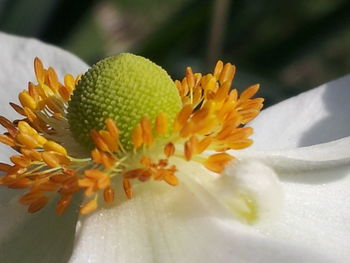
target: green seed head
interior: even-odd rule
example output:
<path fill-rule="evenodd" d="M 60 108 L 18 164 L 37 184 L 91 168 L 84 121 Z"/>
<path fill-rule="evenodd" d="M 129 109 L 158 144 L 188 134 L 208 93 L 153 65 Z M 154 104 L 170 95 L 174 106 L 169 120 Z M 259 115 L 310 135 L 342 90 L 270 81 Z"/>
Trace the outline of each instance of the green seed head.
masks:
<path fill-rule="evenodd" d="M 90 135 L 90 131 L 94 129 L 99 130 L 105 128 L 105 120 L 110 117 L 115 121 L 120 131 L 120 140 L 125 149 L 129 151 L 132 147 L 131 135 L 135 127 L 140 121 L 142 117 L 147 116 L 153 123 L 156 116 L 162 112 L 168 116 L 169 127 L 171 127 L 174 119 L 181 106 L 181 100 L 176 87 L 174 83 L 167 73 L 162 68 L 145 58 L 131 54 L 126 53 L 107 58 L 92 66 L 82 77 L 71 98 L 68 109 L 68 118 L 70 129 L 75 139 L 83 145 L 89 148 L 93 146 Z"/>

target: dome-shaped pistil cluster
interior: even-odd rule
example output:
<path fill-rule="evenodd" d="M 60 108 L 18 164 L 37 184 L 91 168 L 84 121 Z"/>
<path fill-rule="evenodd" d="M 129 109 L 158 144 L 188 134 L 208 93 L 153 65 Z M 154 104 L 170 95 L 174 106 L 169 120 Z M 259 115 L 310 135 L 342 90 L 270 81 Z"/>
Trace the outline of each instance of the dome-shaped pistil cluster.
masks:
<path fill-rule="evenodd" d="M 181 100 L 174 83 L 169 76 L 162 68 L 145 58 L 131 54 L 126 53 L 104 59 L 93 66 L 82 76 L 81 80 L 75 90 L 68 107 L 68 117 L 70 129 L 77 140 L 83 144 L 91 147 L 90 131 L 104 128 L 104 123 L 107 118 L 110 118 L 116 122 L 121 132 L 120 137 L 120 141 L 125 150 L 130 150 L 132 146 L 131 141 L 131 134 L 134 128 L 140 121 L 146 115 L 152 122 L 160 112 L 165 113 L 170 121 L 174 119 L 181 106 Z"/>
<path fill-rule="evenodd" d="M 120 182 L 127 198 L 133 198 L 133 184 L 152 180 L 164 182 L 171 186 L 177 186 L 181 181 L 182 176 L 190 176 L 179 164 L 184 161 L 193 161 L 201 164 L 213 173 L 221 173 L 227 164 L 235 158 L 226 152 L 231 149 L 237 150 L 250 146 L 252 142 L 249 138 L 253 131 L 245 125 L 258 115 L 263 104 L 263 98 L 253 98 L 260 85 L 252 85 L 239 95 L 236 89 L 230 90 L 236 67 L 228 63 L 224 65 L 220 60 L 216 65 L 212 74 L 193 73 L 191 68 L 187 68 L 185 77 L 180 81 L 173 82 L 163 69 L 144 58 L 130 54 L 123 54 L 100 61 L 80 78 L 66 75 L 63 83 L 59 82 L 58 77 L 53 68 L 45 69 L 39 58 L 35 59 L 34 66 L 37 84 L 29 83 L 28 89 L 19 94 L 20 105 L 10 104 L 24 119 L 11 121 L 0 115 L 0 123 L 7 131 L 0 136 L 0 141 L 18 152 L 10 158 L 12 164 L 0 163 L 0 170 L 6 174 L 0 178 L 0 185 L 17 189 L 28 189 L 19 202 L 27 206 L 30 213 L 42 209 L 56 192 L 60 197 L 55 210 L 60 215 L 66 210 L 75 194 L 82 191 L 85 198 L 80 210 L 81 214 L 87 214 L 96 209 L 100 199 L 109 204 L 114 202 L 115 191 L 118 191 Z M 86 148 L 77 154 L 78 145 L 82 145 Z M 203 152 L 209 150 L 216 152 L 209 156 Z"/>

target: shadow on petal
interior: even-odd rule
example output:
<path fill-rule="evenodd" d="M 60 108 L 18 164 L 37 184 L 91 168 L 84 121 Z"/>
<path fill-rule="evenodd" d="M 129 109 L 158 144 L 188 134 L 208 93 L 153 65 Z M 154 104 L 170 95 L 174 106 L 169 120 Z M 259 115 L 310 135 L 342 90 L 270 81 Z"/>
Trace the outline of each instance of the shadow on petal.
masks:
<path fill-rule="evenodd" d="M 28 214 L 25 207 L 17 205 L 18 192 L 12 190 L 3 189 L 1 195 L 2 202 L 8 200 L 9 205 L 2 205 L 2 212 L 1 221 L 3 225 L 1 228 L 8 226 L 2 222 L 6 221 L 10 229 L 1 229 L 2 235 L 0 242 L 0 261 L 3 263 L 29 263 L 33 262 L 38 263 L 64 263 L 68 261 L 72 253 L 76 224 L 78 216 L 78 208 L 79 200 L 75 199 L 69 209 L 61 216 L 57 216 L 55 212 L 55 199 L 44 209 L 34 214 Z M 12 218 L 18 216 L 23 218 Z M 11 191 L 11 194 L 5 193 Z"/>
<path fill-rule="evenodd" d="M 350 135 L 350 106 L 349 102 L 350 98 L 350 77 L 349 75 L 326 84 L 322 96 L 323 106 L 328 113 L 325 117 L 317 122 L 305 132 L 303 134 L 299 141 L 299 145 L 304 146 L 308 146 L 327 142 L 345 137 Z"/>

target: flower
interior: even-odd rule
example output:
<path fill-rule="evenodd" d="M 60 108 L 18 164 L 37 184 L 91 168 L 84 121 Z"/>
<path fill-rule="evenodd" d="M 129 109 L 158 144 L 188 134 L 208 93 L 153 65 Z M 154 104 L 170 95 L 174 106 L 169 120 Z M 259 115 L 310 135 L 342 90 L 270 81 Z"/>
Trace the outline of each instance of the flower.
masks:
<path fill-rule="evenodd" d="M 214 183 L 209 181 L 200 183 L 190 178 L 184 183 L 170 189 L 165 184 L 153 183 L 141 185 L 142 190 L 130 200 L 107 209 L 102 209 L 77 220 L 76 207 L 72 206 L 60 217 L 55 216 L 51 207 L 32 215 L 25 214 L 12 199 L 15 193 L 2 189 L 1 200 L 2 208 L 1 221 L 3 225 L 0 232 L 1 253 L 8 262 L 160 262 L 278 262 L 283 260 L 288 262 L 345 262 L 349 245 L 339 241 L 342 232 L 345 241 L 349 236 L 349 231 L 341 221 L 345 220 L 349 205 L 345 189 L 348 185 L 347 167 L 349 152 L 349 138 L 313 147 L 295 148 L 306 133 L 304 129 L 310 128 L 312 119 L 317 120 L 313 111 L 297 119 L 297 112 L 306 108 L 296 107 L 294 103 L 306 99 L 305 105 L 315 104 L 320 118 L 324 118 L 321 113 L 328 112 L 322 106 L 320 93 L 331 88 L 324 87 L 310 92 L 300 98 L 276 106 L 257 119 L 255 123 L 256 135 L 256 149 L 264 149 L 265 144 L 276 151 L 247 151 L 232 153 L 240 160 L 239 164 L 228 168 L 226 174 L 233 168 L 235 176 L 226 176 Z M 223 191 L 235 186 L 261 201 L 272 200 L 265 192 L 276 182 L 274 169 L 279 172 L 285 194 L 285 207 L 280 221 L 267 220 L 256 226 L 250 226 L 233 219 L 230 210 L 230 197 L 230 191 Z M 11 42 L 4 54 L 16 54 L 17 58 L 1 61 L 16 62 L 27 59 L 25 55 L 42 57 L 46 64 L 68 67 L 75 63 L 66 73 L 71 72 L 75 74 L 85 71 L 86 66 L 71 55 L 33 40 L 27 41 L 2 34 L 0 44 Z M 323 128 L 323 137 L 316 138 L 317 132 L 312 139 L 315 143 L 325 142 L 348 135 L 345 125 L 335 132 L 328 132 L 328 137 L 324 135 L 328 128 Z M 15 78 L 3 71 L 1 79 L 8 87 L 22 89 L 24 81 L 20 85 L 12 86 L 17 81 L 21 81 L 22 75 Z M 342 94 L 342 98 L 346 97 L 344 85 L 349 82 L 349 77 L 330 85 Z M 346 121 L 346 114 L 341 115 L 345 103 L 337 102 L 336 119 Z M 272 142 L 258 134 L 264 126 L 267 133 L 272 134 L 275 142 L 282 142 L 271 147 Z M 323 199 L 327 200 L 329 215 L 321 214 L 318 201 Z M 316 235 L 326 235 L 334 242 L 330 242 L 325 238 L 317 239 L 316 245 L 312 244 L 315 240 L 309 237 L 307 230 Z M 318 219 L 314 226 L 308 224 L 306 230 L 303 223 L 312 221 L 302 217 L 309 212 L 314 220 Z M 284 130 L 284 120 L 296 123 L 292 129 Z M 268 180 L 257 180 L 263 187 L 248 179 L 258 179 L 259 172 Z M 55 56 L 63 61 L 57 65 L 46 56 Z M 188 171 L 201 174 L 200 165 L 194 170 L 188 165 Z M 320 183 L 314 173 L 320 173 L 324 181 Z M 327 193 L 325 197 L 316 196 L 314 191 Z M 269 214 L 269 209 L 274 208 L 277 203 L 262 209 Z M 12 71 L 23 69 L 21 61 Z M 3 151 L 2 161 L 12 153 Z M 8 96 L 1 96 L 1 102 L 9 101 Z M 303 118 L 310 121 L 308 127 L 302 122 Z M 79 196 L 72 203 L 79 206 Z M 27 68 L 23 72 L 28 75 L 31 70 Z M 302 183 L 287 182 L 300 179 Z M 278 117 L 282 118 L 281 122 L 273 122 Z M 15 52 L 20 44 L 22 52 Z M 48 54 L 37 54 L 47 49 Z M 298 228 L 303 230 L 306 234 L 299 233 Z M 25 52 L 33 48 L 36 53 L 30 52 Z M 311 185 L 312 178 L 317 185 Z M 331 228 L 332 224 L 336 223 L 336 228 Z M 73 245 L 76 224 L 75 244 Z M 23 81 L 30 79 L 26 75 Z M 326 220 L 317 217 L 322 215 Z M 332 231 L 337 234 L 331 237 Z M 285 142 L 281 138 L 289 138 Z M 278 193 L 271 197 L 279 197 Z M 295 205 L 290 201 L 297 201 Z"/>

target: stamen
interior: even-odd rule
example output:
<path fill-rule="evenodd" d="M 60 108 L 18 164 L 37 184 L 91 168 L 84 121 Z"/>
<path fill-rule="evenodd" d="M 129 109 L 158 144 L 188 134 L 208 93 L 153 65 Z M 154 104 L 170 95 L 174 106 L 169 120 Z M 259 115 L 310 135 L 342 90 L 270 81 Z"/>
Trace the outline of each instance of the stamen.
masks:
<path fill-rule="evenodd" d="M 123 187 L 126 195 L 128 199 L 131 199 L 133 194 L 132 193 L 132 189 L 131 184 L 129 179 L 123 179 Z"/>
<path fill-rule="evenodd" d="M 132 139 L 133 145 L 135 149 L 139 148 L 143 143 L 143 137 L 141 124 L 137 124 L 137 125 L 134 130 L 132 134 Z"/>
<path fill-rule="evenodd" d="M 168 158 L 174 155 L 175 151 L 175 147 L 173 143 L 170 142 L 166 144 L 164 148 L 164 152 L 167 158 L 168 156 Z"/>
<path fill-rule="evenodd" d="M 83 215 L 89 214 L 90 213 L 95 210 L 96 210 L 97 206 L 97 202 L 96 198 L 93 199 L 84 204 L 80 209 L 80 213 Z"/>
<path fill-rule="evenodd" d="M 146 116 L 142 118 L 141 123 L 142 133 L 143 141 L 146 146 L 150 146 L 153 142 L 152 130 L 150 120 Z"/>
<path fill-rule="evenodd" d="M 155 123 L 155 127 L 158 135 L 160 136 L 164 135 L 167 131 L 167 115 L 163 113 L 159 113 L 157 117 Z"/>
<path fill-rule="evenodd" d="M 224 169 L 227 164 L 235 159 L 235 158 L 230 155 L 226 153 L 220 153 L 209 156 L 208 159 L 204 162 L 204 166 L 208 169 L 212 171 L 217 173 L 221 173 Z"/>

